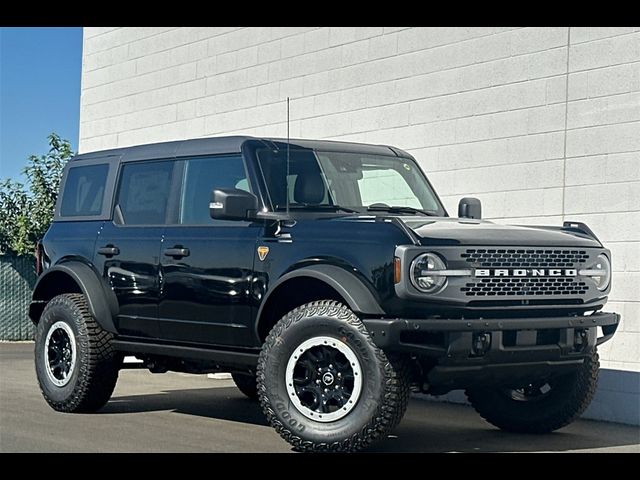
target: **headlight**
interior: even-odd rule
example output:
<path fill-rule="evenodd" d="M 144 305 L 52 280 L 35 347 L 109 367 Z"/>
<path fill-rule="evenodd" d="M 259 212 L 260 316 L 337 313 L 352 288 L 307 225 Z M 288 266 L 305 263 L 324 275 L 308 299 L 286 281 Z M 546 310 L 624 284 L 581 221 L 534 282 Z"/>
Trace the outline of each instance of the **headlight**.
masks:
<path fill-rule="evenodd" d="M 578 271 L 579 275 L 590 277 L 596 284 L 596 287 L 601 291 L 606 290 L 609 286 L 611 278 L 611 263 L 605 254 L 599 254 L 594 263 L 589 268 Z"/>
<path fill-rule="evenodd" d="M 437 255 L 433 253 L 425 253 L 415 258 L 411 265 L 410 273 L 411 281 L 415 288 L 424 293 L 434 293 L 440 290 L 444 285 L 446 281 L 446 277 L 440 274 L 430 275 L 429 272 L 434 270 L 441 271 L 447 269 L 444 261 Z"/>

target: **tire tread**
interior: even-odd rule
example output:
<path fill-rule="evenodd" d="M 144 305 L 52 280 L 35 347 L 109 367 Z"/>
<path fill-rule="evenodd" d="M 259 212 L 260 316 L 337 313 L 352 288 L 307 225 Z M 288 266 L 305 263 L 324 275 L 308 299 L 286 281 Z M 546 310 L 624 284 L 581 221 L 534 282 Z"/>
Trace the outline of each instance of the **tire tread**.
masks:
<path fill-rule="evenodd" d="M 590 357 L 586 358 L 582 366 L 578 371 L 574 380 L 575 384 L 569 395 L 565 400 L 563 406 L 555 412 L 542 420 L 531 421 L 526 418 L 515 419 L 502 409 L 496 407 L 495 403 L 491 402 L 483 389 L 470 389 L 465 392 L 468 400 L 480 416 L 488 422 L 502 430 L 520 433 L 548 433 L 566 426 L 576 420 L 590 404 L 597 389 L 599 366 L 599 354 L 594 350 Z"/>
<path fill-rule="evenodd" d="M 76 368 L 79 368 L 77 383 L 71 396 L 64 401 L 56 401 L 48 396 L 39 379 L 40 389 L 44 398 L 55 410 L 65 412 L 93 412 L 99 409 L 107 403 L 114 389 L 118 378 L 120 359 L 112 344 L 113 334 L 102 329 L 90 312 L 86 297 L 82 294 L 74 293 L 56 296 L 47 304 L 43 316 L 47 310 L 59 305 L 72 310 L 78 320 L 77 324 L 80 334 L 76 342 L 86 342 L 88 355 L 84 358 L 78 358 Z M 37 328 L 36 333 L 36 341 L 47 332 L 42 328 Z"/>
<path fill-rule="evenodd" d="M 258 394 L 261 406 L 268 421 L 281 437 L 299 451 L 312 452 L 332 451 L 337 452 L 348 452 L 361 450 L 376 440 L 382 437 L 399 424 L 406 410 L 410 394 L 408 377 L 409 371 L 408 365 L 400 357 L 388 356 L 375 345 L 364 325 L 351 310 L 339 302 L 332 300 L 323 300 L 309 303 L 296 308 L 287 314 L 276 324 L 268 335 L 259 357 L 257 372 Z M 385 381 L 383 400 L 369 422 L 358 432 L 343 441 L 330 443 L 305 441 L 298 436 L 278 419 L 266 393 L 265 381 L 266 361 L 271 349 L 283 331 L 303 318 L 317 315 L 333 316 L 356 327 L 359 331 L 373 347 L 379 364 L 383 370 Z"/>

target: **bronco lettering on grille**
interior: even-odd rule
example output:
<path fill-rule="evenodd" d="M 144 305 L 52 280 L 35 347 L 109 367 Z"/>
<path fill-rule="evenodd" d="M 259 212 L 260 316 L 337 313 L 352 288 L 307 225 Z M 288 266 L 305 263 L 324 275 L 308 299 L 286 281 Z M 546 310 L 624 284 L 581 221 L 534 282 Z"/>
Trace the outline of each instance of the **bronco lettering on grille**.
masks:
<path fill-rule="evenodd" d="M 573 277 L 578 276 L 577 269 L 543 269 L 538 268 L 534 269 L 475 269 L 474 276 L 479 277 Z"/>

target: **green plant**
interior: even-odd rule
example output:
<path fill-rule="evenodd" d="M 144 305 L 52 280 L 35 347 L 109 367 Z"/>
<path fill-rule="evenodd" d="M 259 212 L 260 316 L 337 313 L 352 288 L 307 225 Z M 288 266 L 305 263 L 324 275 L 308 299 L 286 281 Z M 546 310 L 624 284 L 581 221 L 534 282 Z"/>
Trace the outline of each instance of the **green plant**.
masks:
<path fill-rule="evenodd" d="M 74 154 L 68 141 L 60 138 L 57 134 L 53 133 L 48 136 L 49 150 L 45 155 L 31 155 L 23 172 L 27 180 L 26 185 L 10 179 L 3 180 L 0 184 L 0 252 L 21 255 L 30 254 L 34 252 L 36 242 L 43 236 L 52 220 L 60 182 L 64 165 Z"/>

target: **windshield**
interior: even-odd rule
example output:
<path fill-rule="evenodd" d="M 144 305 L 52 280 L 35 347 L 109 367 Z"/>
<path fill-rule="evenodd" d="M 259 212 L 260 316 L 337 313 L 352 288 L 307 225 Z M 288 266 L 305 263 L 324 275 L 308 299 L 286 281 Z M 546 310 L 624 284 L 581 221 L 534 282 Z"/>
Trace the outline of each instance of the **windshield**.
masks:
<path fill-rule="evenodd" d="M 406 212 L 415 209 L 442 215 L 446 215 L 435 194 L 413 160 L 401 157 L 355 153 L 319 151 L 309 149 L 291 148 L 289 166 L 287 175 L 286 149 L 275 149 L 259 148 L 256 153 L 267 187 L 270 200 L 274 210 L 285 210 L 288 195 L 290 208 L 323 208 L 338 207 L 365 212 L 390 210 L 394 207 L 407 207 Z"/>

